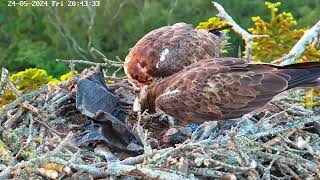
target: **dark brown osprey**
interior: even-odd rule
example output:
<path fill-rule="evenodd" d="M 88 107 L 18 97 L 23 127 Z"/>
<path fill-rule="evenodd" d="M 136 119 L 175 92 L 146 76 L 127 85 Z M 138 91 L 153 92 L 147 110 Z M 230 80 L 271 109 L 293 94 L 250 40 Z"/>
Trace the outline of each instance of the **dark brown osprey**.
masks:
<path fill-rule="evenodd" d="M 221 46 L 220 42 L 225 36 L 218 30 L 213 32 L 205 30 L 195 29 L 191 25 L 183 23 L 178 23 L 171 26 L 167 26 L 156 29 L 150 32 L 137 42 L 137 43 L 131 50 L 125 60 L 124 69 L 130 83 L 137 87 L 141 87 L 141 85 L 146 84 L 152 79 L 155 78 L 167 77 L 181 70 L 185 67 L 200 60 L 210 58 L 219 57 L 222 46 Z"/>
<path fill-rule="evenodd" d="M 300 86 L 307 86 L 317 85 L 315 79 L 320 76 L 320 63 L 302 63 L 290 65 L 282 67 L 268 64 L 261 64 L 245 63 L 244 59 L 232 58 L 221 58 L 219 59 L 210 59 L 201 61 L 193 64 L 181 71 L 160 81 L 144 86 L 136 100 L 134 110 L 143 110 L 148 109 L 152 112 L 157 111 L 176 117 L 179 121 L 188 122 L 201 123 L 206 121 L 219 120 L 238 118 L 248 113 L 258 109 L 264 106 L 276 95 L 288 89 Z"/>

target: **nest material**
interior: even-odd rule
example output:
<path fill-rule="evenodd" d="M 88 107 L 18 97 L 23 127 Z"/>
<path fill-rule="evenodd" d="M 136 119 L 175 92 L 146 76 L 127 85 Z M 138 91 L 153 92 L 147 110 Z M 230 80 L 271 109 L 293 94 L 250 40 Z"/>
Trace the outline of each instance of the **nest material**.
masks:
<path fill-rule="evenodd" d="M 74 91 L 75 81 L 71 79 L 65 82 L 54 85 L 45 85 L 36 91 L 25 94 L 0 110 L 1 135 L 0 146 L 0 179 L 15 178 L 36 178 L 40 176 L 52 179 L 88 178 L 119 177 L 124 177 L 128 176 L 140 179 L 148 178 L 171 179 L 241 178 L 263 179 L 292 178 L 306 178 L 311 177 L 320 178 L 320 145 L 319 128 L 320 116 L 314 112 L 286 103 L 281 98 L 269 103 L 267 107 L 258 112 L 247 115 L 240 119 L 221 122 L 219 127 L 215 128 L 209 137 L 201 140 L 191 137 L 184 142 L 173 147 L 162 146 L 158 149 L 152 149 L 147 140 L 151 137 L 156 139 L 160 142 L 160 138 L 168 128 L 164 126 L 157 125 L 146 120 L 145 116 L 141 115 L 135 119 L 131 116 L 130 127 L 139 120 L 139 124 L 134 126 L 144 145 L 144 153 L 140 155 L 111 149 L 102 144 L 97 144 L 80 148 L 75 145 L 75 139 L 84 129 L 87 118 L 76 110 Z M 118 95 L 129 113 L 134 93 L 124 87 L 129 86 L 122 80 L 111 86 Z"/>

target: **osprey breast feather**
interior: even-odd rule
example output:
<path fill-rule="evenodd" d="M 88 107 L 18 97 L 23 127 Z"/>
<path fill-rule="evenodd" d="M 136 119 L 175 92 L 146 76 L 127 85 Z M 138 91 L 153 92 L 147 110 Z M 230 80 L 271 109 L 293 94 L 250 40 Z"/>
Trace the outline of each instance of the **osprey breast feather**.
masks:
<path fill-rule="evenodd" d="M 166 26 L 152 31 L 147 34 L 141 39 L 137 43 L 130 51 L 125 61 L 124 68 L 130 83 L 137 87 L 141 87 L 143 85 L 148 83 L 152 79 L 166 77 L 171 75 L 183 69 L 189 65 L 204 59 L 219 57 L 220 53 L 222 47 L 220 43 L 220 36 L 218 36 L 205 30 L 194 29 L 192 26 L 184 23 L 178 23 L 171 26 Z"/>

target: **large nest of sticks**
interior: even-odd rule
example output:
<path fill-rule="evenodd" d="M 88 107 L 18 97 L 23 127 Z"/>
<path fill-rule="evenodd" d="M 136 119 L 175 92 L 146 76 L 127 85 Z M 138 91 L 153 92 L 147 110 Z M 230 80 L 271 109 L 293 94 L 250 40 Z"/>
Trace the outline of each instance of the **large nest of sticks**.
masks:
<path fill-rule="evenodd" d="M 136 137 L 140 139 L 143 149 L 134 151 L 113 147 L 101 139 L 79 146 L 77 139 L 86 131 L 91 120 L 76 107 L 76 89 L 80 79 L 75 77 L 64 82 L 53 85 L 45 85 L 36 91 L 25 94 L 11 103 L 2 108 L 0 112 L 1 123 L 0 158 L 0 179 L 15 178 L 35 178 L 43 177 L 53 179 L 127 177 L 134 177 L 138 179 L 152 178 L 167 179 L 246 178 L 258 179 L 297 178 L 319 177 L 320 173 L 320 131 L 319 127 L 320 116 L 315 112 L 290 104 L 285 101 L 290 93 L 283 94 L 259 112 L 252 113 L 240 119 L 220 122 L 206 138 L 199 137 L 196 132 L 175 143 L 164 143 L 163 138 L 172 128 L 160 121 L 159 117 L 146 114 L 131 114 L 131 108 L 135 93 L 126 80 L 117 80 L 109 85 L 110 92 L 119 97 L 119 105 L 129 115 L 125 123 Z M 173 133 L 172 137 L 179 136 L 179 133 Z"/>
<path fill-rule="evenodd" d="M 320 179 L 320 117 L 319 110 L 315 109 L 311 111 L 294 105 L 287 101 L 295 90 L 281 94 L 264 108 L 238 119 L 211 123 L 212 131 L 207 131 L 202 127 L 209 127 L 207 123 L 203 124 L 194 131 L 193 127 L 172 126 L 160 116 L 145 113 L 132 113 L 131 110 L 136 93 L 134 88 L 129 85 L 126 79 L 113 77 L 113 83 L 105 85 L 105 78 L 97 71 L 102 66 L 108 66 L 108 63 L 83 62 L 82 60 L 68 61 L 74 76 L 67 81 L 52 85 L 45 85 L 35 91 L 21 95 L 7 77 L 2 79 L 0 95 L 4 87 L 10 88 L 18 98 L 14 101 L 0 109 L 0 179 L 37 179 L 41 178 L 54 179 L 97 179 L 101 178 L 148 179 L 211 179 L 215 178 L 236 179 Z M 289 54 L 278 60 L 282 64 L 289 64 L 299 57 L 310 41 L 319 34 L 319 26 L 315 24 L 300 40 Z M 241 34 L 246 42 L 246 58 L 250 60 L 252 50 L 253 36 L 237 25 L 218 3 L 214 3 L 221 17 L 227 21 L 237 33 Z M 75 76 L 74 63 L 84 63 L 97 66 L 95 71 L 87 70 Z M 116 72 L 120 70 L 123 65 L 115 63 L 119 68 Z"/>

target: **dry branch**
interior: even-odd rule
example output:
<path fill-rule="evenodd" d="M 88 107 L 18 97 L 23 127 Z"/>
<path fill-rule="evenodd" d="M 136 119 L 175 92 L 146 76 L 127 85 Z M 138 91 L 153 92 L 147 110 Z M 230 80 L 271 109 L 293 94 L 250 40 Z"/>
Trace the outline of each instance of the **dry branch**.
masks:
<path fill-rule="evenodd" d="M 20 97 L 21 95 L 21 94 L 16 88 L 12 82 L 10 80 L 10 74 L 8 70 L 3 67 L 2 68 L 1 86 L 0 93 L 1 96 L 4 92 L 6 88 L 6 87 L 14 93 L 16 97 Z"/>
<path fill-rule="evenodd" d="M 1 78 L 0 91 L 0 95 L 1 97 L 4 93 L 6 89 L 8 81 L 10 80 L 9 78 L 9 74 L 8 70 L 3 67 L 2 68 Z"/>
<path fill-rule="evenodd" d="M 23 103 L 25 101 L 30 100 L 34 97 L 36 97 L 40 95 L 41 94 L 46 93 L 44 92 L 48 91 L 48 85 L 43 85 L 42 87 L 35 91 L 28 93 L 27 93 L 23 95 L 19 98 L 15 100 L 9 104 L 5 105 L 4 107 L 0 109 L 0 122 L 2 122 L 4 117 L 5 117 L 7 111 L 16 107 Z"/>
<path fill-rule="evenodd" d="M 297 58 L 298 59 L 300 57 L 307 47 L 307 46 L 313 42 L 313 40 L 319 36 L 320 36 L 320 21 L 318 21 L 314 26 L 304 33 L 304 34 L 300 39 L 290 51 L 287 55 L 277 60 L 273 61 L 273 63 L 280 63 L 280 65 L 286 65 L 293 64 Z"/>
<path fill-rule="evenodd" d="M 217 16 L 225 20 L 228 24 L 232 26 L 232 28 L 236 33 L 240 34 L 245 41 L 246 46 L 245 51 L 245 56 L 242 58 L 248 59 L 246 60 L 251 61 L 252 57 L 253 45 L 254 36 L 239 26 L 233 19 L 225 10 L 220 4 L 216 2 L 212 2 L 214 6 L 218 11 L 219 13 Z"/>
<path fill-rule="evenodd" d="M 196 179 L 195 177 L 191 175 L 187 176 L 183 175 L 178 172 L 168 172 L 157 169 L 151 168 L 138 167 L 138 166 L 125 165 L 115 162 L 110 162 L 106 171 L 109 174 L 117 176 L 124 175 L 132 175 L 133 177 L 152 178 L 166 180 L 175 180 L 182 179 L 180 180 L 188 179 L 193 180 L 191 179 Z"/>

